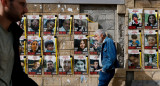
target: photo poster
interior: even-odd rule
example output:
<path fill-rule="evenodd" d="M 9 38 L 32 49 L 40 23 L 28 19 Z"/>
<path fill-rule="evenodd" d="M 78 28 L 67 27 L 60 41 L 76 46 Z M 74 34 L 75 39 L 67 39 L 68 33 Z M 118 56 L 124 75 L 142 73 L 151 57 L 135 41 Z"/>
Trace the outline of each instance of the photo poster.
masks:
<path fill-rule="evenodd" d="M 158 44 L 160 50 L 160 30 L 158 35 L 159 39 L 158 37 L 158 42 L 159 46 Z"/>
<path fill-rule="evenodd" d="M 24 45 L 25 37 L 26 36 L 21 36 L 20 39 L 19 49 L 19 53 L 22 55 L 24 55 L 24 49 L 25 43 Z"/>
<path fill-rule="evenodd" d="M 59 74 L 64 75 L 68 74 L 72 74 L 72 64 L 71 57 L 69 56 L 59 56 Z"/>
<path fill-rule="evenodd" d="M 145 46 L 144 48 L 147 49 L 157 49 L 157 34 L 156 30 L 144 30 L 144 38 L 145 44 L 144 42 Z"/>
<path fill-rule="evenodd" d="M 157 61 L 158 59 L 157 63 L 158 62 L 159 69 L 160 67 L 160 60 L 159 62 L 160 58 L 160 51 L 159 49 L 158 57 Z"/>
<path fill-rule="evenodd" d="M 142 9 L 129 9 L 129 16 L 128 21 L 129 19 L 128 24 L 128 29 L 141 29 L 142 27 Z"/>
<path fill-rule="evenodd" d="M 34 54 L 39 55 L 41 54 L 41 38 L 38 36 L 28 36 L 28 42 L 27 40 L 28 50 L 28 55 L 36 55 Z"/>
<path fill-rule="evenodd" d="M 157 54 L 156 50 L 144 50 L 144 57 L 145 69 L 157 69 Z"/>
<path fill-rule="evenodd" d="M 69 34 L 70 32 L 70 27 L 71 29 L 71 33 L 73 29 L 72 28 L 72 18 L 71 20 L 72 16 L 70 15 L 59 15 L 59 26 L 58 30 L 59 34 Z"/>
<path fill-rule="evenodd" d="M 23 30 L 24 30 L 23 34 L 21 35 L 26 35 L 26 25 L 27 27 L 26 20 L 26 15 L 22 16 L 21 20 L 16 22 L 19 27 Z M 24 24 L 25 24 L 25 25 L 24 26 Z"/>
<path fill-rule="evenodd" d="M 159 22 L 160 20 L 160 9 L 159 12 L 159 16 L 158 14 L 159 18 Z M 160 21 L 159 23 L 159 29 L 160 27 Z"/>
<path fill-rule="evenodd" d="M 157 29 L 158 27 L 158 21 L 157 12 L 159 11 L 155 10 L 144 10 L 145 18 L 145 29 Z"/>
<path fill-rule="evenodd" d="M 86 36 L 87 35 L 74 35 L 74 54 L 87 54 L 88 52 L 88 40 Z"/>
<path fill-rule="evenodd" d="M 43 15 L 43 31 L 44 35 L 50 34 L 48 35 L 53 34 L 54 34 L 54 31 L 56 27 L 55 26 L 55 15 Z"/>
<path fill-rule="evenodd" d="M 24 30 L 24 21 L 25 17 L 22 17 L 21 21 L 20 19 L 20 25 L 19 23 L 20 28 Z"/>
<path fill-rule="evenodd" d="M 44 47 L 44 55 L 55 55 L 56 51 L 56 45 L 55 36 L 46 35 L 48 36 L 43 36 L 44 44 L 43 43 Z"/>
<path fill-rule="evenodd" d="M 40 23 L 39 17 L 41 16 L 37 15 L 29 15 L 27 16 L 28 22 L 28 34 L 39 34 L 39 21 Z"/>
<path fill-rule="evenodd" d="M 87 17 L 89 16 L 85 15 L 74 15 L 74 34 L 80 34 L 87 35 L 88 33 L 88 22 Z"/>
<path fill-rule="evenodd" d="M 142 40 L 140 35 L 141 31 L 142 30 L 128 30 L 128 49 L 141 49 L 141 40 Z"/>
<path fill-rule="evenodd" d="M 22 55 L 20 55 L 20 59 L 21 65 L 23 69 L 24 73 L 25 71 L 25 63 L 24 56 Z"/>
<path fill-rule="evenodd" d="M 89 51 L 92 56 L 94 54 L 99 55 L 100 54 L 102 47 L 102 43 L 98 43 L 97 39 L 96 41 L 94 37 L 90 37 L 89 43 L 90 45 L 90 51 Z"/>
<path fill-rule="evenodd" d="M 100 67 L 100 66 L 99 63 L 100 65 L 99 61 L 100 59 L 98 55 L 90 55 L 90 74 L 98 74 L 99 72 L 102 67 Z"/>
<path fill-rule="evenodd" d="M 141 57 L 140 52 L 139 50 L 128 50 L 128 68 L 131 69 L 140 69 L 140 65 L 141 61 L 140 59 L 141 59 L 140 55 Z"/>
<path fill-rule="evenodd" d="M 33 75 L 41 75 L 42 73 L 42 63 L 40 63 L 40 56 L 28 56 L 28 74 Z"/>
<path fill-rule="evenodd" d="M 44 74 L 47 75 L 55 75 L 57 71 L 55 70 L 57 70 L 56 67 L 57 66 L 56 57 L 52 55 L 53 56 L 47 55 L 45 56 L 44 57 Z"/>
<path fill-rule="evenodd" d="M 74 74 L 87 74 L 87 60 L 85 55 L 74 55 Z"/>

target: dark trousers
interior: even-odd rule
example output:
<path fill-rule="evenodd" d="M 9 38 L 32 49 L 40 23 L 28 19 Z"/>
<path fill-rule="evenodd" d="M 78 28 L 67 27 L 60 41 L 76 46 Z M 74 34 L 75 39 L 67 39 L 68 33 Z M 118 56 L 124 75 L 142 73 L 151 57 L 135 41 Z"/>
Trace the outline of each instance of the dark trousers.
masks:
<path fill-rule="evenodd" d="M 115 69 L 105 72 L 100 71 L 99 78 L 99 82 L 98 86 L 108 86 L 108 85 L 110 81 L 113 77 L 115 73 Z"/>

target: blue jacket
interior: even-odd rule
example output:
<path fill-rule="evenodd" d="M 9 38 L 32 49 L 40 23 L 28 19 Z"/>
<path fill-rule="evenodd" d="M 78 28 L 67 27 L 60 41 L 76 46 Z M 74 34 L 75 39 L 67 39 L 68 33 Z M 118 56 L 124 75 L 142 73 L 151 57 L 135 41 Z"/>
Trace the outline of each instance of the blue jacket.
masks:
<path fill-rule="evenodd" d="M 107 37 L 104 39 L 104 43 L 102 45 L 101 59 L 102 61 L 102 69 L 104 72 L 108 71 L 112 69 L 118 68 L 119 66 L 119 64 L 117 60 L 117 54 L 115 45 L 112 39 Z"/>

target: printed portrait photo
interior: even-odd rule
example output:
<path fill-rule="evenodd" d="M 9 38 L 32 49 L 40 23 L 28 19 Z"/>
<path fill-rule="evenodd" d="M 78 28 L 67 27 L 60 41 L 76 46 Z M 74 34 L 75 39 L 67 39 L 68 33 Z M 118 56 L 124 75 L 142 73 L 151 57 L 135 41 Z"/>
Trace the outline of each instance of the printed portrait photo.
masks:
<path fill-rule="evenodd" d="M 40 54 L 41 52 L 41 39 L 40 38 L 36 36 L 37 37 L 32 36 L 28 36 L 28 42 L 27 40 L 28 48 L 28 53 L 29 55 Z M 34 38 L 35 38 L 35 39 L 31 39 Z M 36 38 L 37 38 L 38 39 L 36 39 Z"/>
<path fill-rule="evenodd" d="M 157 54 L 146 54 L 145 52 L 144 56 L 145 66 L 146 70 L 147 68 L 151 69 L 154 68 L 152 69 L 157 68 Z"/>
<path fill-rule="evenodd" d="M 148 47 L 157 48 L 157 35 L 155 34 L 145 34 L 145 47 L 147 48 Z"/>
<path fill-rule="evenodd" d="M 137 49 L 141 48 L 140 34 L 129 34 L 128 41 L 128 45 L 129 49 Z"/>
<path fill-rule="evenodd" d="M 87 39 L 74 39 L 74 48 L 75 52 L 79 52 L 81 53 L 85 52 L 84 53 L 88 51 L 87 48 Z"/>
<path fill-rule="evenodd" d="M 56 65 L 57 67 L 56 61 L 56 57 L 54 56 L 45 56 L 44 59 L 45 57 L 44 64 L 44 74 L 53 75 L 51 74 L 56 74 Z"/>
<path fill-rule="evenodd" d="M 38 75 L 42 74 L 42 67 L 40 61 L 40 56 L 28 56 L 28 74 L 34 75 Z"/>
<path fill-rule="evenodd" d="M 55 26 L 55 19 L 45 19 L 44 18 L 43 23 L 44 32 L 52 32 L 50 33 L 54 32 Z"/>
<path fill-rule="evenodd" d="M 74 19 L 74 30 L 75 34 L 79 34 L 77 33 L 82 34 L 84 33 L 84 34 L 88 32 L 88 21 L 85 19 Z"/>
<path fill-rule="evenodd" d="M 66 34 L 70 32 L 70 19 L 59 19 L 59 34 L 62 34 L 60 33 L 64 34 L 63 33 Z M 72 30 L 72 29 L 71 28 L 71 30 Z"/>
<path fill-rule="evenodd" d="M 72 74 L 71 67 L 71 61 L 70 56 L 60 56 L 59 63 L 59 74 Z M 66 57 L 66 58 L 65 59 L 65 57 Z"/>
<path fill-rule="evenodd" d="M 19 49 L 19 53 L 22 55 L 24 55 L 24 42 L 25 36 L 21 36 L 20 39 Z"/>
<path fill-rule="evenodd" d="M 139 54 L 129 54 L 128 57 L 128 67 L 129 69 L 133 69 L 140 68 L 140 58 Z"/>
<path fill-rule="evenodd" d="M 54 36 L 43 36 L 44 40 L 44 52 L 45 56 L 46 54 L 50 55 L 55 54 L 55 50 L 56 52 L 55 47 L 56 43 L 55 45 L 55 40 Z"/>
<path fill-rule="evenodd" d="M 97 55 L 90 55 L 90 74 L 98 74 L 99 70 L 100 72 L 101 67 L 99 61 L 99 56 Z"/>
<path fill-rule="evenodd" d="M 29 19 L 28 22 L 28 26 L 29 24 L 28 28 L 29 26 L 28 31 L 33 31 L 38 32 L 39 30 L 39 19 Z"/>
<path fill-rule="evenodd" d="M 145 16 L 145 29 L 157 29 L 158 24 L 157 21 L 158 23 L 157 19 L 157 15 L 156 10 L 144 10 Z"/>
<path fill-rule="evenodd" d="M 90 54 L 100 54 L 102 47 L 102 43 L 98 43 L 98 41 L 93 38 L 95 37 L 90 37 L 89 44 L 90 42 Z"/>
<path fill-rule="evenodd" d="M 87 71 L 86 64 L 86 60 L 79 60 L 75 59 L 74 62 L 74 67 L 75 65 L 74 71 L 79 71 L 80 72 Z"/>
<path fill-rule="evenodd" d="M 24 73 L 25 71 L 25 67 L 24 56 L 22 55 L 21 54 L 20 59 L 21 65 L 23 69 Z"/>

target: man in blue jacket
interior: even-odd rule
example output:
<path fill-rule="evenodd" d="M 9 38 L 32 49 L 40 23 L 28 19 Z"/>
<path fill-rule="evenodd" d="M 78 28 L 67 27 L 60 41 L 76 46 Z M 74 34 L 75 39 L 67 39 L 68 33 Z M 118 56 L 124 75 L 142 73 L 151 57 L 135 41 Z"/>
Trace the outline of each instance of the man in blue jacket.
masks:
<path fill-rule="evenodd" d="M 19 39 L 23 32 L 23 31 L 16 23 L 16 22 L 21 20 L 23 14 L 27 12 L 28 11 L 26 5 L 26 0 L 0 0 L 0 86 L 38 86 L 33 80 L 28 77 L 28 75 L 23 72 L 23 68 L 21 66 L 19 52 Z"/>
<path fill-rule="evenodd" d="M 102 43 L 102 48 L 100 56 L 102 64 L 102 69 L 100 69 L 99 83 L 98 86 L 108 86 L 108 85 L 110 81 L 113 77 L 115 73 L 115 67 L 116 69 L 119 65 L 116 57 L 116 48 L 114 43 L 112 39 L 107 37 L 108 36 L 104 33 L 106 32 L 101 29 L 98 29 L 95 33 L 95 39 L 99 42 L 97 43 Z"/>

